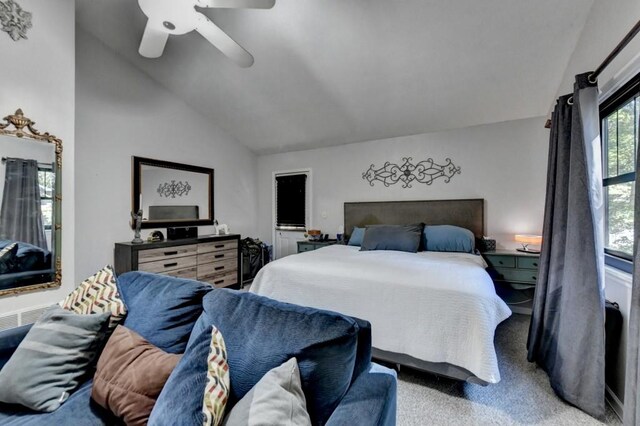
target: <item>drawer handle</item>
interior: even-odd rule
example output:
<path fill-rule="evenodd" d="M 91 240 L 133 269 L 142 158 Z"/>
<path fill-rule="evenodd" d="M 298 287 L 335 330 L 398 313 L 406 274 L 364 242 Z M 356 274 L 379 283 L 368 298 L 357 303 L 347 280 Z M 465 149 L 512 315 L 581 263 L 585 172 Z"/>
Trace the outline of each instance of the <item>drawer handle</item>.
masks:
<path fill-rule="evenodd" d="M 221 245 L 216 245 L 213 247 L 218 248 L 222 248 L 226 245 L 222 244 L 219 244 Z"/>
<path fill-rule="evenodd" d="M 500 263 L 502 266 L 503 262 L 504 261 L 499 261 L 499 265 Z"/>
<path fill-rule="evenodd" d="M 219 271 L 217 270 L 221 270 L 225 268 L 224 266 L 217 266 L 219 267 L 215 267 L 214 270 Z"/>
<path fill-rule="evenodd" d="M 218 254 L 220 255 L 215 255 L 214 258 L 222 258 L 226 255 L 222 254 Z"/>
<path fill-rule="evenodd" d="M 173 255 L 177 255 L 178 253 L 178 251 L 171 251 L 167 252 L 164 252 L 165 257 L 166 256 Z"/>
<path fill-rule="evenodd" d="M 536 276 L 532 276 L 532 279 L 535 280 L 537 279 Z"/>
<path fill-rule="evenodd" d="M 539 264 L 535 262 L 534 261 L 533 266 L 537 267 L 538 265 Z"/>
<path fill-rule="evenodd" d="M 224 282 L 224 279 L 219 280 L 215 281 L 214 280 L 214 284 L 220 284 Z"/>
<path fill-rule="evenodd" d="M 166 268 L 176 266 L 179 264 L 176 262 L 175 262 L 173 263 L 164 264 L 165 269 Z"/>

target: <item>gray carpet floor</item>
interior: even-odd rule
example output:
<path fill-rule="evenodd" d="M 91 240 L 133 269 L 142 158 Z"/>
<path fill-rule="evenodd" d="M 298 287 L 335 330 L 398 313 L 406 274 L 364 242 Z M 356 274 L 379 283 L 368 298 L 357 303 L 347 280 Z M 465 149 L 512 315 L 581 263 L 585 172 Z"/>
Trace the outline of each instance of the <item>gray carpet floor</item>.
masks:
<path fill-rule="evenodd" d="M 598 425 L 605 424 L 618 425 L 622 423 L 608 406 L 605 423 L 598 421 L 555 396 L 545 372 L 526 360 L 526 341 L 530 316 L 514 315 L 497 328 L 495 339 L 501 375 L 501 383 L 484 387 L 436 377 L 432 375 L 403 367 L 398 375 L 398 426 L 421 425 Z"/>

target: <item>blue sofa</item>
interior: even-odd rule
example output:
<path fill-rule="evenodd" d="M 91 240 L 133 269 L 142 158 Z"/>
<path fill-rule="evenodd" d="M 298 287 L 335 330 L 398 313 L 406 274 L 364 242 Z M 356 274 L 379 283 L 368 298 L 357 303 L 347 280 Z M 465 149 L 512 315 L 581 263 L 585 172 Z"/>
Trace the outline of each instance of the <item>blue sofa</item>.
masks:
<path fill-rule="evenodd" d="M 298 360 L 308 409 L 313 423 L 331 425 L 396 425 L 396 375 L 394 371 L 371 362 L 371 331 L 369 322 L 330 312 L 283 303 L 249 293 L 222 289 L 212 289 L 209 285 L 199 282 L 139 272 L 129 272 L 118 278 L 119 289 L 129 312 L 123 324 L 164 350 L 173 353 L 194 353 L 212 323 L 220 330 L 225 340 L 231 377 L 231 393 L 227 407 L 233 406 L 267 371 L 295 355 Z M 166 384 L 151 415 L 149 425 L 180 425 L 203 424 L 200 412 L 206 372 L 201 366 L 202 359 L 190 359 L 185 355 Z M 0 425 L 109 425 L 120 424 L 119 420 L 90 400 L 92 377 L 88 378 L 56 412 L 38 413 L 20 407 L 0 403 Z M 0 332 L 0 370 L 29 330 L 30 325 Z"/>

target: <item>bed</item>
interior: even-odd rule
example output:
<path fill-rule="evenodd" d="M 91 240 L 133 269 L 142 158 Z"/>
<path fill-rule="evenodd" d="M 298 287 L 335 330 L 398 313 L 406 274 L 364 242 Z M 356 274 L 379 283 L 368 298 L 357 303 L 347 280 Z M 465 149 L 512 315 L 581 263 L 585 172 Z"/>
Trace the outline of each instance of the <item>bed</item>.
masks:
<path fill-rule="evenodd" d="M 0 273 L 0 290 L 47 282 L 53 280 L 54 270 L 52 266 L 50 251 L 21 241 L 7 240 L 0 240 L 0 251 L 12 243 L 17 243 L 17 249 L 9 261 L 10 268 Z"/>
<path fill-rule="evenodd" d="M 373 356 L 379 359 L 478 384 L 498 383 L 500 376 L 493 340 L 496 326 L 511 315 L 509 308 L 497 295 L 481 255 L 467 253 L 372 251 L 360 252 L 359 247 L 335 245 L 283 258 L 269 264 L 257 274 L 250 291 L 282 301 L 336 311 L 371 321 L 372 327 Z M 470 229 L 479 238 L 483 233 L 484 200 L 439 200 L 431 201 L 366 203 L 345 203 L 345 232 L 350 233 L 354 227 L 375 224 L 407 224 L 421 222 L 428 224 L 452 224 Z"/>

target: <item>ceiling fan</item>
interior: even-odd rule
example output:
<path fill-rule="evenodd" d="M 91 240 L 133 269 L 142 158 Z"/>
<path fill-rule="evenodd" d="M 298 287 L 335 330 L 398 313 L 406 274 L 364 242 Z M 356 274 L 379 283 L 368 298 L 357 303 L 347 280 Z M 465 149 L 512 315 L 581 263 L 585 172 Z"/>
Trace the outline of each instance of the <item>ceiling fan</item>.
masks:
<path fill-rule="evenodd" d="M 182 35 L 195 30 L 240 67 L 250 67 L 254 61 L 254 57 L 217 26 L 205 15 L 198 11 L 195 7 L 206 8 L 248 8 L 269 9 L 274 6 L 276 0 L 138 0 L 139 6 L 148 19 L 139 49 L 141 55 L 148 58 L 157 58 L 162 55 L 169 35 Z"/>

